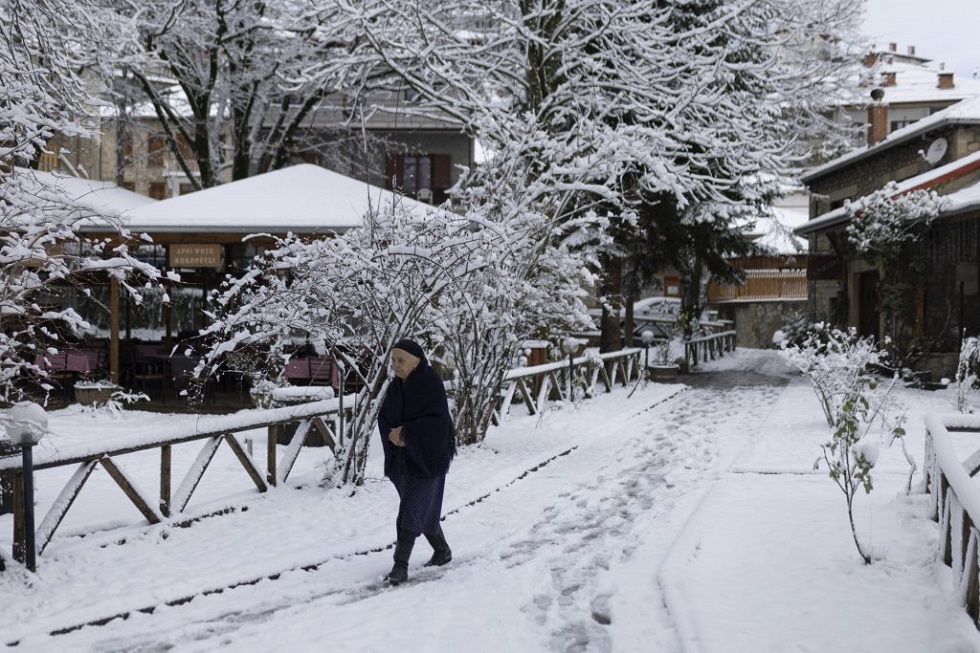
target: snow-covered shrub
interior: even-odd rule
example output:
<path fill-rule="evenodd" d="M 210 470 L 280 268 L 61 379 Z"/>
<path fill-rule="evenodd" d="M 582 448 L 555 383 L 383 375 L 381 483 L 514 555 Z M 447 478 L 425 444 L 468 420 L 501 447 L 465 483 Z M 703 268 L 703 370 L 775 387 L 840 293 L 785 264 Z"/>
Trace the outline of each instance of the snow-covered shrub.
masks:
<path fill-rule="evenodd" d="M 963 340 L 960 351 L 956 375 L 956 403 L 958 412 L 968 412 L 967 396 L 970 391 L 978 386 L 978 379 L 980 379 L 980 338 L 974 337 L 968 337 Z"/>
<path fill-rule="evenodd" d="M 845 495 L 852 534 L 859 553 L 866 563 L 871 563 L 871 557 L 864 549 L 857 535 L 853 512 L 853 501 L 859 487 L 869 494 L 873 486 L 871 472 L 877 460 L 879 448 L 882 444 L 888 445 L 904 435 L 905 412 L 892 395 L 898 376 L 883 380 L 874 375 L 873 369 L 880 369 L 885 357 L 871 338 L 860 338 L 853 328 L 844 331 L 815 324 L 813 329 L 799 343 L 787 345 L 782 351 L 783 356 L 807 378 L 816 393 L 831 432 L 830 439 L 822 446 L 822 456 L 815 462 L 815 468 L 822 461 L 827 465 L 830 477 Z M 880 432 L 871 433 L 875 425 L 879 426 Z M 906 452 L 907 461 L 914 464 Z"/>
<path fill-rule="evenodd" d="M 784 321 L 782 326 L 773 334 L 773 345 L 778 349 L 792 345 L 798 345 L 804 342 L 811 332 L 823 330 L 824 326 L 823 322 L 814 324 L 807 315 L 801 313 L 797 313 L 787 317 Z"/>
<path fill-rule="evenodd" d="M 203 334 L 214 342 L 206 357 L 209 370 L 216 373 L 231 361 L 253 357 L 266 363 L 251 368 L 265 374 L 254 383 L 276 383 L 284 368 L 286 344 L 301 338 L 321 354 L 329 354 L 357 378 L 362 389 L 348 425 L 350 431 L 326 477 L 331 482 L 360 484 L 380 401 L 388 381 L 389 347 L 401 337 L 416 338 L 453 377 L 448 379 L 451 408 L 461 444 L 482 441 L 500 395 L 500 384 L 524 340 L 541 324 L 562 324 L 587 313 L 581 302 L 581 264 L 571 265 L 575 259 L 528 241 L 528 221 L 497 224 L 477 214 L 462 216 L 441 210 L 396 205 L 390 210 L 366 215 L 364 226 L 334 238 L 306 242 L 295 238 L 283 239 L 240 279 L 229 278 L 212 300 L 212 324 Z"/>

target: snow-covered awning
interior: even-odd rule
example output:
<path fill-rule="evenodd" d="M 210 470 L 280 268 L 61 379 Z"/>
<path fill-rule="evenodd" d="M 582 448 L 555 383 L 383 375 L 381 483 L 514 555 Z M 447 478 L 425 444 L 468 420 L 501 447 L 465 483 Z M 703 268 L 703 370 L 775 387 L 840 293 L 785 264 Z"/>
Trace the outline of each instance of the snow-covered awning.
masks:
<path fill-rule="evenodd" d="M 88 214 L 112 217 L 126 214 L 140 207 L 156 204 L 155 200 L 120 187 L 110 182 L 70 176 L 55 172 L 44 172 L 23 168 L 16 168 L 14 172 L 22 189 L 27 193 L 40 192 L 43 188 L 52 197 L 57 197 L 65 203 L 65 208 L 73 207 Z"/>
<path fill-rule="evenodd" d="M 362 224 L 364 216 L 370 211 L 386 212 L 397 206 L 422 214 L 435 210 L 432 206 L 402 196 L 395 193 L 311 164 L 300 164 L 139 207 L 124 214 L 124 225 L 134 232 L 159 233 L 270 233 L 323 234 L 333 232 L 339 233 Z"/>

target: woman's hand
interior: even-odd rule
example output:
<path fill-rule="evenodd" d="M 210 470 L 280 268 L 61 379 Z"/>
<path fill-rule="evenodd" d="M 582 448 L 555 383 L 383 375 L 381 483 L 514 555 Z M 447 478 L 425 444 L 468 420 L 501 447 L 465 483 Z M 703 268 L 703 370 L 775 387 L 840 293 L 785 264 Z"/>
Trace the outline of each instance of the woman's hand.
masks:
<path fill-rule="evenodd" d="M 404 438 L 402 432 L 403 427 L 399 426 L 391 429 L 389 433 L 389 441 L 394 445 L 400 447 L 404 447 L 405 443 Z"/>

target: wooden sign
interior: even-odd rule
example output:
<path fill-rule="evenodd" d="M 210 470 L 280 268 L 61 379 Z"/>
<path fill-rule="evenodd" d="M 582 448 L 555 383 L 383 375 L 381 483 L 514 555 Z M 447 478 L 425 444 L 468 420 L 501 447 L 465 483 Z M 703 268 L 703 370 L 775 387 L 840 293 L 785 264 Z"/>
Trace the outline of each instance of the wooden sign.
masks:
<path fill-rule="evenodd" d="M 173 268 L 210 268 L 217 269 L 221 262 L 221 245 L 216 243 L 210 244 L 171 244 L 169 248 L 169 266 Z"/>

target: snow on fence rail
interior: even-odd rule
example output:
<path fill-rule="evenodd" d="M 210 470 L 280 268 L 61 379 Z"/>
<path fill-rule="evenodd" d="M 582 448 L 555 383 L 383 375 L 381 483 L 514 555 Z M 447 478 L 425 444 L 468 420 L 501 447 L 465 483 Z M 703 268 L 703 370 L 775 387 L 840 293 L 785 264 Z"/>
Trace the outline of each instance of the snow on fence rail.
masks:
<path fill-rule="evenodd" d="M 689 368 L 696 367 L 699 361 L 714 360 L 715 356 L 720 357 L 726 352 L 734 352 L 736 347 L 736 330 L 727 330 L 719 332 L 690 338 L 684 341 L 686 363 Z"/>
<path fill-rule="evenodd" d="M 37 528 L 35 537 L 38 553 L 43 551 L 96 467 L 101 465 L 150 524 L 184 511 L 222 441 L 226 442 L 260 493 L 286 480 L 309 433 L 316 431 L 330 449 L 343 440 L 343 413 L 348 412 L 356 397 L 351 396 L 317 401 L 276 408 L 251 410 L 225 416 L 203 416 L 192 425 L 161 427 L 136 435 L 129 435 L 108 444 L 66 446 L 50 451 L 35 449 L 34 471 L 73 465 L 78 466 Z M 160 479 L 159 498 L 155 505 L 115 461 L 121 456 L 154 449 L 160 449 Z M 23 504 L 24 488 L 21 456 L 0 458 L 0 472 L 13 474 L 13 557 L 22 563 L 25 559 L 26 541 Z M 204 444 L 176 490 L 172 492 L 171 452 L 173 446 L 202 440 Z M 264 476 L 249 452 L 244 449 L 234 434 L 262 428 L 268 429 L 266 471 Z M 277 454 L 277 441 L 284 430 L 294 425 L 296 435 L 283 437 L 289 442 L 280 460 Z"/>
<path fill-rule="evenodd" d="M 932 518 L 939 523 L 939 555 L 952 572 L 954 589 L 959 600 L 976 625 L 980 628 L 980 571 L 978 563 L 978 544 L 980 540 L 980 488 L 973 479 L 980 470 L 980 448 L 965 460 L 960 460 L 953 447 L 950 432 L 975 432 L 980 436 L 980 416 L 960 414 L 926 414 L 925 419 L 927 430 L 925 442 L 924 477 L 930 500 Z"/>
<path fill-rule="evenodd" d="M 641 372 L 640 356 L 643 350 L 638 348 L 630 348 L 615 352 L 583 355 L 569 360 L 510 370 L 505 375 L 498 406 L 492 417 L 493 424 L 497 424 L 508 415 L 515 398 L 520 397 L 528 411 L 532 415 L 542 412 L 550 401 L 566 401 L 572 399 L 569 395 L 577 387 L 583 390 L 586 396 L 594 395 L 597 384 L 601 381 L 608 393 L 618 380 L 625 386 L 638 379 Z"/>
<path fill-rule="evenodd" d="M 42 553 L 95 469 L 101 465 L 149 523 L 158 523 L 184 511 L 222 442 L 228 445 L 259 492 L 264 492 L 286 480 L 308 435 L 316 431 L 331 450 L 344 439 L 344 421 L 357 398 L 353 395 L 344 397 L 289 405 L 277 408 L 250 410 L 223 416 L 203 416 L 192 424 L 151 429 L 137 435 L 126 435 L 108 443 L 63 446 L 55 450 L 35 449 L 34 471 L 76 465 L 75 470 L 35 531 L 37 552 Z M 494 416 L 495 424 L 507 414 L 515 393 L 519 393 L 531 414 L 539 413 L 552 398 L 567 399 L 570 377 L 574 387 L 583 388 L 591 396 L 600 380 L 609 392 L 618 380 L 624 386 L 638 379 L 641 371 L 639 356 L 643 350 L 634 348 L 611 353 L 590 355 L 567 361 L 511 370 L 505 376 L 500 404 Z M 0 457 L 0 474 L 13 474 L 13 558 L 24 562 L 27 543 L 23 505 L 24 487 L 21 456 Z M 155 501 L 147 495 L 116 461 L 121 456 L 156 449 L 160 451 L 159 498 Z M 201 449 L 174 491 L 171 463 L 172 446 L 203 441 Z M 235 436 L 261 427 L 268 431 L 265 473 Z M 288 444 L 279 458 L 277 445 L 282 440 Z"/>

